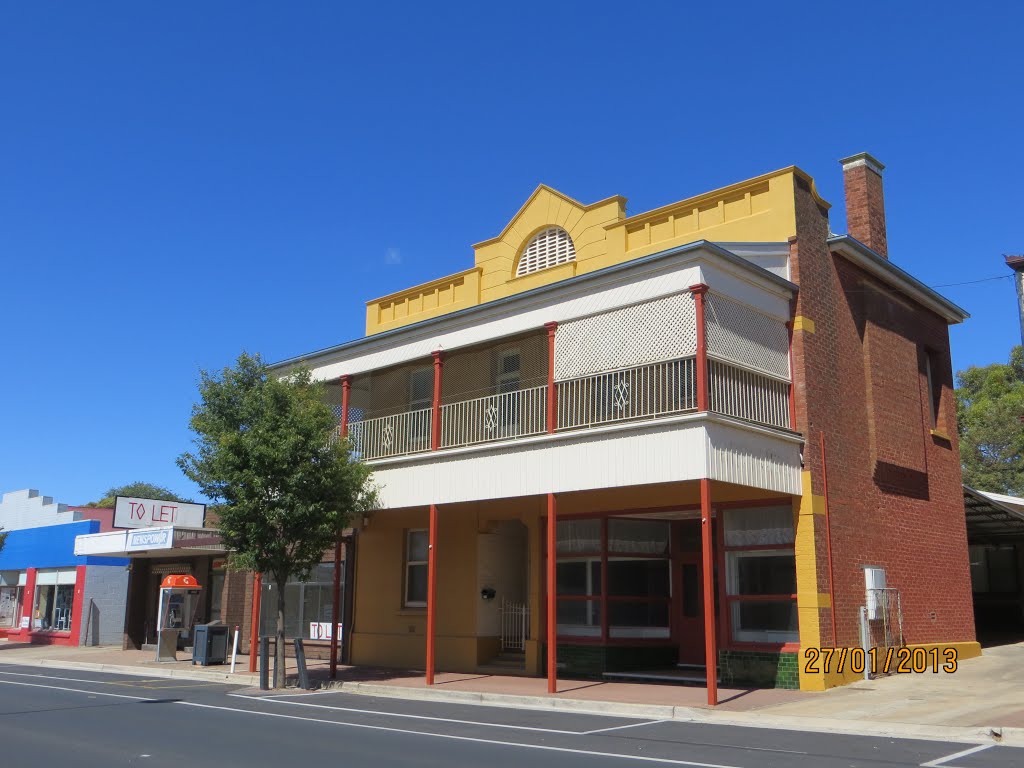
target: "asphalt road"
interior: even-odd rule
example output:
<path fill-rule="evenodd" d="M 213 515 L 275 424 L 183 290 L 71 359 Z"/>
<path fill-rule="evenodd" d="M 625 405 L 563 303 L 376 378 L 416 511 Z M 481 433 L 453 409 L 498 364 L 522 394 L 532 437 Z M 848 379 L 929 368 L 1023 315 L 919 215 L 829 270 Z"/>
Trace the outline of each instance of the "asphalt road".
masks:
<path fill-rule="evenodd" d="M 123 675 L 0 665 L 0 761 L 4 766 L 67 765 L 83 768 L 136 765 L 148 768 L 178 768 L 234 766 L 288 768 L 313 765 L 377 768 L 412 765 L 451 768 L 514 768 L 644 766 L 690 766 L 710 768 L 835 768 L 937 765 L 941 768 L 989 768 L 1024 765 L 1024 750 L 1002 746 L 856 736 L 636 719 L 612 716 L 385 699 L 333 692 L 261 696 L 222 684 L 132 677 Z"/>

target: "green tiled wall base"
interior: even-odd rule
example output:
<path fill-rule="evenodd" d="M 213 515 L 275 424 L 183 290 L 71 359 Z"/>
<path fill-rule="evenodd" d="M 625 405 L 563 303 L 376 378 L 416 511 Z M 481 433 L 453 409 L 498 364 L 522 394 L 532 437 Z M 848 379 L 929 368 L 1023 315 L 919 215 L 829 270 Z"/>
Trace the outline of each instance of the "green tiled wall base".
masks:
<path fill-rule="evenodd" d="M 799 689 L 798 663 L 798 653 L 728 650 L 720 650 L 719 655 L 719 675 L 722 686 L 749 685 L 764 687 Z"/>

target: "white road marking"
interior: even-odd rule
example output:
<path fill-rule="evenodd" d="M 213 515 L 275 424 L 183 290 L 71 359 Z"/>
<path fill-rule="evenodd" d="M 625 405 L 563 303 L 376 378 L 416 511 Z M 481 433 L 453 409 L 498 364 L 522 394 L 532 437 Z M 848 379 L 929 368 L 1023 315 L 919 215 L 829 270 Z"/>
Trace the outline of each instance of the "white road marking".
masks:
<path fill-rule="evenodd" d="M 922 768 L 937 768 L 942 765 L 956 759 L 981 752 L 995 746 L 994 744 L 982 744 L 924 763 L 920 764 Z"/>
<path fill-rule="evenodd" d="M 126 680 L 103 680 L 87 679 L 64 677 L 41 674 L 19 673 L 0 670 L 0 675 L 5 675 L 35 678 L 42 678 L 50 680 L 56 680 L 78 682 L 83 682 L 106 685 L 119 684 L 134 685 L 145 682 L 157 682 L 166 678 L 130 678 Z"/>
<path fill-rule="evenodd" d="M 611 727 L 591 730 L 579 732 L 579 735 L 589 735 L 624 729 L 633 728 L 648 725 L 660 724 L 671 721 L 663 719 L 662 720 L 646 721 Z"/>
<path fill-rule="evenodd" d="M 71 692 L 81 693 L 93 696 L 103 696 L 130 699 L 138 701 L 156 701 L 147 697 L 143 697 L 86 690 L 56 686 L 50 686 L 32 683 L 21 682 L 5 680 L 0 680 L 0 685 L 8 685 L 32 687 Z"/>
<path fill-rule="evenodd" d="M 465 720 L 449 718 L 355 708 L 321 705 L 304 702 L 274 700 L 269 703 L 282 704 L 361 714 L 376 715 L 410 719 L 453 723 L 486 727 L 539 732 L 566 735 L 587 735 L 605 730 L 614 730 L 614 728 L 602 729 L 595 731 L 584 731 L 564 730 L 508 724 Z M 662 721 L 646 721 L 623 726 L 617 726 L 617 728 L 633 727 Z M 266 697 L 252 697 L 236 694 L 227 695 L 259 701 Z"/>
<path fill-rule="evenodd" d="M 390 727 L 302 717 L 294 715 L 201 704 L 192 702 L 178 701 L 178 705 L 233 712 L 244 714 L 312 722 L 330 725 L 420 736 L 434 738 L 517 748 L 567 753 L 622 760 L 627 760 L 703 768 L 742 768 L 737 766 L 645 756 L 577 749 L 536 744 L 509 742 L 480 738 L 411 730 Z M 581 735 L 577 732 L 573 735 Z"/>

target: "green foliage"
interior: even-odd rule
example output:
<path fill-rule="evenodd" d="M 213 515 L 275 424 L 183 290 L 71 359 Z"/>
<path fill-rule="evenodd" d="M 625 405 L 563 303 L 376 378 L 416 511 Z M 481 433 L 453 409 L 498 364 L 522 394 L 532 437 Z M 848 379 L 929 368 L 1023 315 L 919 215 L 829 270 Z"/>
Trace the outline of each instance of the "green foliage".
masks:
<path fill-rule="evenodd" d="M 370 509 L 377 503 L 366 466 L 351 459 L 348 441 L 334 439 L 336 418 L 324 398 L 323 385 L 312 380 L 309 370 L 299 368 L 283 379 L 269 373 L 260 357 L 241 354 L 234 368 L 226 368 L 218 374 L 201 372 L 200 402 L 194 406 L 190 426 L 195 434 L 194 451 L 179 456 L 178 466 L 210 499 L 221 503 L 216 510 L 221 537 L 230 551 L 229 566 L 269 574 L 276 585 L 278 604 L 277 647 L 279 678 L 276 685 L 284 685 L 284 585 L 291 576 L 308 574 L 334 544 L 352 516 Z"/>
<path fill-rule="evenodd" d="M 309 572 L 333 544 L 353 513 L 367 510 L 374 501 L 365 465 L 350 460 L 348 442 L 331 439 L 337 422 L 332 409 L 325 403 L 322 385 L 312 380 L 309 370 L 299 369 L 283 380 L 270 374 L 260 357 L 241 354 L 235 368 L 226 368 L 218 375 L 202 372 L 200 387 L 201 403 L 194 406 L 190 426 L 196 434 L 195 450 L 179 457 L 178 466 L 210 498 L 224 503 L 218 508 L 219 526 L 225 544 L 234 551 L 230 557 L 234 567 L 270 573 L 279 581 Z"/>
<path fill-rule="evenodd" d="M 2 552 L 4 548 L 8 534 L 8 532 L 4 531 L 3 528 L 0 528 L 0 552 Z"/>
<path fill-rule="evenodd" d="M 102 498 L 97 501 L 91 502 L 83 506 L 105 508 L 114 507 L 116 496 L 154 499 L 187 503 L 192 503 L 190 499 L 182 498 L 167 488 L 144 482 L 137 482 L 108 489 Z"/>
<path fill-rule="evenodd" d="M 1024 347 L 1018 346 L 1011 351 L 1009 363 L 967 368 L 957 374 L 957 396 L 958 424 L 964 483 L 979 490 L 1024 496 L 1024 378 Z"/>

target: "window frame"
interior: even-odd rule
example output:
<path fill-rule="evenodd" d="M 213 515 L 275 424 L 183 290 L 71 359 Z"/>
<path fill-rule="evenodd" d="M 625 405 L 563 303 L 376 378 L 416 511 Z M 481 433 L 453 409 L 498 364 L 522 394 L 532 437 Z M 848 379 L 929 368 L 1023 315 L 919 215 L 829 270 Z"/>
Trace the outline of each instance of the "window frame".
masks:
<path fill-rule="evenodd" d="M 589 516 L 559 520 L 558 523 L 598 519 L 600 523 L 598 549 L 556 553 L 556 566 L 568 562 L 600 563 L 601 584 L 595 589 L 592 583 L 591 568 L 587 568 L 588 595 L 558 595 L 556 581 L 556 602 L 584 602 L 597 606 L 600 624 L 575 625 L 559 624 L 556 628 L 557 638 L 570 642 L 595 642 L 606 644 L 654 641 L 663 643 L 670 642 L 673 636 L 673 624 L 670 607 L 667 625 L 663 627 L 612 626 L 610 607 L 614 603 L 672 604 L 674 588 L 672 563 L 674 554 L 670 522 L 664 521 L 669 527 L 668 543 L 665 553 L 609 550 L 609 526 L 616 520 L 630 521 L 630 516 L 606 516 L 595 517 Z M 616 561 L 642 561 L 665 561 L 668 565 L 668 595 L 655 597 L 647 595 L 611 595 L 608 583 L 609 563 Z M 594 616 L 592 608 L 588 608 L 588 620 Z"/>
<path fill-rule="evenodd" d="M 412 528 L 405 531 L 405 548 L 403 560 L 402 608 L 426 609 L 430 590 L 422 601 L 414 600 L 409 600 L 410 570 L 413 566 L 419 567 L 426 566 L 429 574 L 429 528 Z M 413 534 L 427 534 L 427 560 L 411 560 L 412 544 L 412 538 Z"/>
<path fill-rule="evenodd" d="M 794 632 L 780 632 L 773 630 L 756 630 L 740 629 L 734 614 L 743 603 L 787 602 L 797 608 L 797 595 L 795 590 L 789 594 L 765 594 L 745 595 L 733 593 L 739 588 L 738 562 L 743 558 L 764 555 L 791 558 L 794 569 L 794 588 L 796 579 L 796 566 L 795 547 L 796 525 L 792 520 L 793 541 L 784 543 L 766 543 L 742 545 L 727 545 L 726 520 L 730 513 L 784 509 L 792 516 L 792 508 L 784 504 L 756 505 L 719 508 L 718 513 L 722 558 L 721 562 L 724 571 L 719 593 L 724 599 L 724 612 L 727 631 L 723 639 L 726 644 L 742 648 L 753 646 L 776 648 L 799 643 L 799 622 Z"/>

